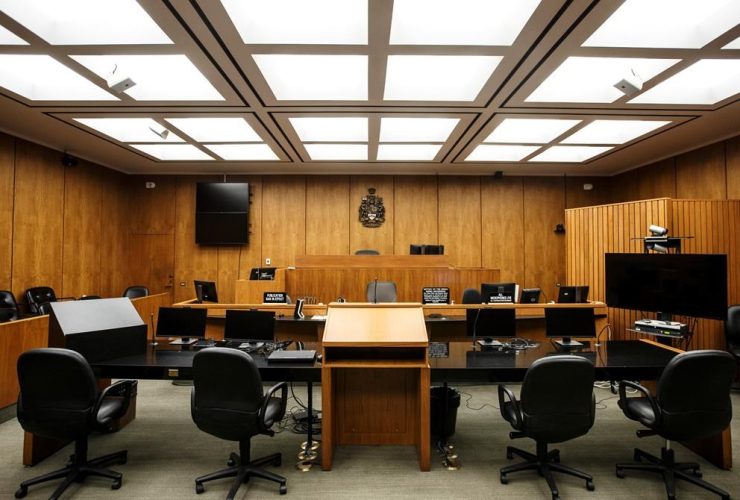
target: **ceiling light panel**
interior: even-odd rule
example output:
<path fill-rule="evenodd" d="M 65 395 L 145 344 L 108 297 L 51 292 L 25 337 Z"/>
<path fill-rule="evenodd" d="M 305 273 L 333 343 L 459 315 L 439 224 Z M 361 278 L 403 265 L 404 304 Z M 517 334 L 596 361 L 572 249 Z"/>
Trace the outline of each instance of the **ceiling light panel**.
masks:
<path fill-rule="evenodd" d="M 240 117 L 230 117 L 228 118 L 166 118 L 167 123 L 168 122 L 198 142 L 263 142 L 262 139 L 246 121 Z"/>
<path fill-rule="evenodd" d="M 484 144 L 476 147 L 474 151 L 467 157 L 465 161 L 500 161 L 517 162 L 537 151 L 541 146 L 504 145 L 490 145 Z"/>
<path fill-rule="evenodd" d="M 427 118 L 405 117 L 381 117 L 380 138 L 380 142 L 445 142 L 459 122 L 459 118 Z"/>
<path fill-rule="evenodd" d="M 447 56 L 425 55 L 388 55 L 384 100 L 389 101 L 474 101 L 502 59 L 498 56 Z"/>
<path fill-rule="evenodd" d="M 596 31 L 583 46 L 602 47 L 678 48 L 701 48 L 736 25 L 740 22 L 740 3 L 736 0 L 626 0 Z"/>
<path fill-rule="evenodd" d="M 280 1 L 268 0 L 221 0 L 221 1 L 245 44 L 324 44 L 365 45 L 368 41 L 368 0 L 284 0 Z"/>
<path fill-rule="evenodd" d="M 437 155 L 442 146 L 438 144 L 380 144 L 378 148 L 377 159 L 381 161 L 432 161 Z"/>
<path fill-rule="evenodd" d="M 225 160 L 238 161 L 275 161 L 280 159 L 267 144 L 220 144 L 218 145 L 203 145 L 208 149 L 220 157 Z"/>
<path fill-rule="evenodd" d="M 223 101 L 223 97 L 185 55 L 73 55 L 72 58 L 103 79 L 116 67 L 116 74 L 126 74 L 137 84 L 126 91 L 127 94 L 138 101 Z"/>
<path fill-rule="evenodd" d="M 0 25 L 0 45 L 27 45 L 29 44 L 16 35 Z"/>
<path fill-rule="evenodd" d="M 361 55 L 301 55 L 279 54 L 254 54 L 253 57 L 273 93 L 278 100 L 367 101 L 368 91 L 368 63 L 367 56 Z"/>
<path fill-rule="evenodd" d="M 368 158 L 368 148 L 366 144 L 304 144 L 305 147 L 312 160 L 334 160 L 357 161 L 366 161 Z"/>
<path fill-rule="evenodd" d="M 721 101 L 740 92 L 740 60 L 734 59 L 705 59 L 697 62 L 631 100 L 629 104 L 678 104 L 711 105 Z"/>
<path fill-rule="evenodd" d="M 141 151 L 160 160 L 167 161 L 213 160 L 213 158 L 194 146 L 189 144 L 176 145 L 174 144 L 131 144 L 132 147 Z"/>
<path fill-rule="evenodd" d="M 485 142 L 527 144 L 545 144 L 550 142 L 581 122 L 581 120 L 549 119 L 507 118 L 502 121 L 484 141 Z"/>
<path fill-rule="evenodd" d="M 164 140 L 150 129 L 150 125 L 152 121 L 150 118 L 74 118 L 74 120 L 86 126 L 121 142 L 163 142 L 172 143 L 185 142 L 171 131 Z"/>
<path fill-rule="evenodd" d="M 292 125 L 301 141 L 308 142 L 366 142 L 368 139 L 368 121 L 367 117 L 293 117 L 289 119 Z"/>
<path fill-rule="evenodd" d="M 621 144 L 626 143 L 655 130 L 672 122 L 669 121 L 622 120 L 621 120 L 595 120 L 562 141 L 562 144 Z"/>
<path fill-rule="evenodd" d="M 91 82 L 66 66 L 47 55 L 0 54 L 0 86 L 5 88 L 30 100 L 41 101 L 118 101 L 116 97 Z"/>
<path fill-rule="evenodd" d="M 537 156 L 528 161 L 533 162 L 557 162 L 580 163 L 612 149 L 612 147 L 596 146 L 552 146 Z"/>
<path fill-rule="evenodd" d="M 453 2 L 446 0 L 394 0 L 390 40 L 390 45 L 453 45 L 476 46 L 511 46 L 541 1 L 539 0 L 457 0 Z"/>
<path fill-rule="evenodd" d="M 172 42 L 139 4 L 136 0 L 101 1 L 97 0 L 0 0 L 0 10 L 52 45 L 115 45 L 138 44 L 171 44 Z"/>
<path fill-rule="evenodd" d="M 624 58 L 606 57 L 569 57 L 546 79 L 539 86 L 525 101 L 532 102 L 610 103 L 622 97 L 623 93 L 613 86 L 634 70 L 645 82 L 680 61 L 673 59 Z"/>

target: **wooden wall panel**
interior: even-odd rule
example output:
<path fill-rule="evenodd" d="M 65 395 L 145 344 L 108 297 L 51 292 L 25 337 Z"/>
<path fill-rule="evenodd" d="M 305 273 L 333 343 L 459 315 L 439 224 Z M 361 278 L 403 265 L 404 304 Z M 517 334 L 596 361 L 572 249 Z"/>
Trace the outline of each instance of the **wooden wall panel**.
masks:
<path fill-rule="evenodd" d="M 103 215 L 100 232 L 100 294 L 105 297 L 120 297 L 128 286 L 139 285 L 130 279 L 128 262 L 129 240 L 129 207 L 126 185 L 126 175 L 103 167 L 101 174 L 102 205 L 100 213 Z"/>
<path fill-rule="evenodd" d="M 609 178 L 611 189 L 611 202 L 615 203 L 668 197 L 669 198 L 677 198 L 676 171 L 676 163 L 675 158 L 670 158 Z"/>
<path fill-rule="evenodd" d="M 481 202 L 482 266 L 486 268 L 495 268 L 500 269 L 501 280 L 505 282 L 513 281 L 523 284 L 525 275 L 524 260 L 524 202 L 522 177 L 505 177 L 499 180 L 484 176 L 481 180 Z"/>
<path fill-rule="evenodd" d="M 0 200 L 4 200 L 0 204 L 0 290 L 7 290 L 11 288 L 12 245 L 13 237 L 13 221 L 15 160 L 15 139 L 8 135 L 0 133 Z"/>
<path fill-rule="evenodd" d="M 351 176 L 350 183 L 349 218 L 350 222 L 350 254 L 354 254 L 359 249 L 373 249 L 378 251 L 382 254 L 394 254 L 394 219 L 396 211 L 394 204 L 394 176 Z M 376 196 L 382 197 L 386 211 L 385 215 L 386 219 L 385 223 L 379 228 L 365 228 L 359 221 L 359 209 L 362 197 L 368 194 L 368 188 L 376 188 Z"/>
<path fill-rule="evenodd" d="M 150 294 L 171 293 L 173 288 L 174 268 L 174 235 L 162 235 L 130 234 L 129 239 L 129 256 L 128 265 L 130 273 L 131 282 L 149 287 Z"/>
<path fill-rule="evenodd" d="M 438 188 L 436 176 L 397 176 L 394 182 L 394 188 L 393 205 L 395 213 L 393 221 L 393 231 L 394 249 L 392 254 L 408 255 L 411 244 L 438 244 Z"/>
<path fill-rule="evenodd" d="M 275 267 L 285 267 L 294 265 L 295 256 L 305 254 L 306 244 L 306 176 L 265 176 L 263 180 L 262 193 L 262 263 L 267 258 L 271 258 L 271 265 Z"/>
<path fill-rule="evenodd" d="M 740 136 L 726 141 L 726 155 L 727 199 L 740 199 Z"/>
<path fill-rule="evenodd" d="M 60 293 L 62 286 L 62 266 L 64 187 L 64 168 L 61 163 L 61 153 L 41 147 L 23 140 L 16 140 L 16 163 L 14 200 L 12 286 L 12 291 L 20 301 L 27 288 L 38 286 L 50 286 Z"/>
<path fill-rule="evenodd" d="M 177 176 L 147 176 L 135 175 L 129 176 L 127 182 L 130 216 L 130 234 L 175 234 Z M 146 182 L 155 182 L 155 188 L 149 190 L 145 186 Z"/>
<path fill-rule="evenodd" d="M 697 199 L 726 199 L 727 195 L 724 144 L 720 142 L 703 148 L 676 156 L 676 169 L 677 189 L 676 198 Z"/>
<path fill-rule="evenodd" d="M 306 254 L 313 255 L 342 255 L 349 254 L 350 229 L 350 191 L 349 176 L 307 176 L 306 184 Z"/>
<path fill-rule="evenodd" d="M 445 253 L 449 255 L 453 266 L 462 267 L 481 267 L 482 263 L 481 232 L 481 177 L 439 177 L 438 197 L 439 227 L 439 243 L 445 245 Z"/>

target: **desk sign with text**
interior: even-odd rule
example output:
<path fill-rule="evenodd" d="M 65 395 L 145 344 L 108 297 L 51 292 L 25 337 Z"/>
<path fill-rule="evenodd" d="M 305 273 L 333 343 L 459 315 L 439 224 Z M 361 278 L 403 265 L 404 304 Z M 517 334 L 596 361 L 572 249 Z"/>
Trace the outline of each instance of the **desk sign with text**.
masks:
<path fill-rule="evenodd" d="M 423 289 L 422 304 L 448 304 L 450 299 L 450 293 L 448 287 L 424 287 Z"/>
<path fill-rule="evenodd" d="M 287 303 L 287 296 L 285 292 L 265 292 L 264 295 L 263 303 L 268 304 L 275 303 L 279 303 L 283 304 Z"/>

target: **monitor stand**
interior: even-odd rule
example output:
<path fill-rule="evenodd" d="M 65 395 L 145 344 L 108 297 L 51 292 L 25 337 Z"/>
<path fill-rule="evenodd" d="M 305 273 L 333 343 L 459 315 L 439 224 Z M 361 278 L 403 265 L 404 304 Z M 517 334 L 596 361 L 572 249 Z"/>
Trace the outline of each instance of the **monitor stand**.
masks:
<path fill-rule="evenodd" d="M 571 340 L 570 338 L 564 338 L 561 340 L 555 341 L 555 345 L 556 344 L 564 348 L 572 348 L 583 347 L 584 344 L 580 342 Z"/>
<path fill-rule="evenodd" d="M 171 342 L 170 343 L 169 345 L 191 345 L 198 341 L 198 338 L 186 338 L 184 337 Z"/>
<path fill-rule="evenodd" d="M 500 347 L 503 345 L 500 341 L 491 339 L 482 339 L 477 341 L 477 343 L 483 347 Z"/>

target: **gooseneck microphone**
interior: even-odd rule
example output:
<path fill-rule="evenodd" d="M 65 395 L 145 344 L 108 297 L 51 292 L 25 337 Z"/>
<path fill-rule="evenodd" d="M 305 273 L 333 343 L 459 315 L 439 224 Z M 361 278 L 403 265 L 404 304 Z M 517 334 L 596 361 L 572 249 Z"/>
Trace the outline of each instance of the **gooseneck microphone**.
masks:
<path fill-rule="evenodd" d="M 377 298 L 377 293 L 378 277 L 376 276 L 374 280 L 374 299 L 373 303 L 376 304 L 378 303 Z"/>
<path fill-rule="evenodd" d="M 154 314 L 150 312 L 150 322 L 152 330 L 152 341 L 150 345 L 153 346 L 157 346 L 159 342 L 156 342 L 156 333 L 154 323 Z"/>

